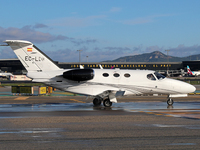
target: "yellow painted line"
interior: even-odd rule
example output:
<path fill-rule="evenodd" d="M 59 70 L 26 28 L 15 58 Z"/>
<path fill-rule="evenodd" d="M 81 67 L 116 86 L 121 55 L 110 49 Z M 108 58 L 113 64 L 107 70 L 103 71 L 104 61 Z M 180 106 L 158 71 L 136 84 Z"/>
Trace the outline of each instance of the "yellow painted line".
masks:
<path fill-rule="evenodd" d="M 85 103 L 85 102 L 74 99 L 69 99 L 72 101 L 80 103 Z"/>
<path fill-rule="evenodd" d="M 172 117 L 174 116 L 168 115 L 164 115 L 167 117 Z"/>
<path fill-rule="evenodd" d="M 30 97 L 18 97 L 13 100 L 25 100 L 29 98 Z"/>
<path fill-rule="evenodd" d="M 157 115 L 164 115 L 162 114 L 154 114 Z"/>
<path fill-rule="evenodd" d="M 151 112 L 147 112 L 147 114 L 156 114 L 152 112 Z"/>

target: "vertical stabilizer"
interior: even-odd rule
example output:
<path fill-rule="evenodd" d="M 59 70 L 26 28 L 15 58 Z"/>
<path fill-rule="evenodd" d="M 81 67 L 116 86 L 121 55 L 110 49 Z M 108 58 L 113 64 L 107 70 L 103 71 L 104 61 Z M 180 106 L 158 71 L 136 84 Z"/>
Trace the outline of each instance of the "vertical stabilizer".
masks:
<path fill-rule="evenodd" d="M 187 68 L 187 72 L 189 75 L 193 75 L 193 73 L 190 69 L 188 65 Z"/>
<path fill-rule="evenodd" d="M 11 47 L 16 55 L 28 72 L 38 72 L 47 71 L 60 70 L 60 68 L 47 56 L 40 50 L 34 45 L 32 43 L 28 41 L 18 40 L 8 40 L 4 41 L 6 43 Z"/>

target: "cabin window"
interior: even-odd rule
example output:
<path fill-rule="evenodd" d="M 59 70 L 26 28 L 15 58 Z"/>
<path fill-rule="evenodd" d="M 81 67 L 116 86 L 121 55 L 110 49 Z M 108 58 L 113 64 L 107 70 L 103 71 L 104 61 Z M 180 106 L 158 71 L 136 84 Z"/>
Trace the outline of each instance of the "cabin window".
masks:
<path fill-rule="evenodd" d="M 148 74 L 147 77 L 149 80 L 156 80 L 156 79 L 153 74 Z"/>
<path fill-rule="evenodd" d="M 113 75 L 114 77 L 118 77 L 121 76 L 117 73 L 114 73 Z"/>
<path fill-rule="evenodd" d="M 128 78 L 129 76 L 130 78 L 130 74 L 128 73 L 124 74 L 124 76 Z"/>
<path fill-rule="evenodd" d="M 103 73 L 104 78 L 105 77 L 108 77 L 110 75 L 107 73 Z"/>
<path fill-rule="evenodd" d="M 158 80 L 161 80 L 165 78 L 166 77 L 162 75 L 156 72 L 154 73 Z"/>

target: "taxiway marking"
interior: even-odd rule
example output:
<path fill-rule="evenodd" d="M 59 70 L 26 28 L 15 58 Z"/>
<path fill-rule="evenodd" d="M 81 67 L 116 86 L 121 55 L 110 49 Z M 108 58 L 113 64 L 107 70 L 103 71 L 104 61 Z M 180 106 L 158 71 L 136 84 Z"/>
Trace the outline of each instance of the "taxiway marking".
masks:
<path fill-rule="evenodd" d="M 18 97 L 13 100 L 25 100 L 29 98 L 30 97 Z"/>
<path fill-rule="evenodd" d="M 200 119 L 200 112 L 199 111 L 193 112 L 195 111 L 190 112 L 184 111 L 186 112 L 179 112 L 181 111 L 175 112 L 166 112 L 168 111 L 164 112 L 158 112 L 160 111 L 156 112 L 143 112 L 148 114 L 151 115 L 163 116 L 168 117 L 176 117 L 174 116 L 184 118 L 196 119 Z"/>
<path fill-rule="evenodd" d="M 85 102 L 74 99 L 69 99 L 72 101 L 80 103 L 85 103 Z"/>

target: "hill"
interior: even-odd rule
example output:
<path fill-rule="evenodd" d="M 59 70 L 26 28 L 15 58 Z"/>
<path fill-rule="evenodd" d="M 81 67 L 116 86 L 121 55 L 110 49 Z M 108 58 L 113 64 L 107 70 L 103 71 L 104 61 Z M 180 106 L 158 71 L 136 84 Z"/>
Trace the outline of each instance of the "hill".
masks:
<path fill-rule="evenodd" d="M 185 61 L 196 60 L 200 59 L 200 54 L 196 55 L 193 55 L 185 57 L 178 57 L 168 56 L 164 54 L 159 51 L 155 51 L 151 53 L 146 53 L 138 55 L 128 56 L 121 57 L 114 60 L 108 62 L 166 62 L 167 62 L 169 58 L 169 62 L 180 62 Z M 105 61 L 107 62 L 109 61 Z"/>

